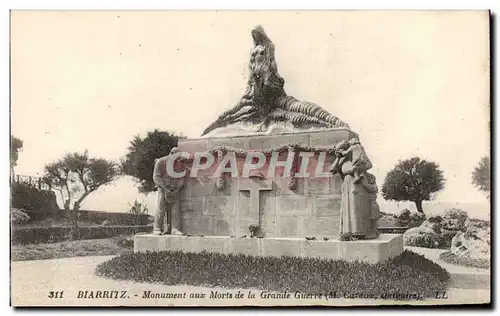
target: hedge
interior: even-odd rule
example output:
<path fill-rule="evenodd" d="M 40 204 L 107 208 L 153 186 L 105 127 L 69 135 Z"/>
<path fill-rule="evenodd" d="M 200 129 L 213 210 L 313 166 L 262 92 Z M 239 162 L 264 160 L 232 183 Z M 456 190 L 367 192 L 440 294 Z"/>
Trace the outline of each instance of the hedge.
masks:
<path fill-rule="evenodd" d="M 278 257 L 256 257 L 239 254 L 223 254 L 203 252 L 199 253 L 187 253 L 176 251 L 163 251 L 161 252 L 150 252 L 124 253 L 98 265 L 95 272 L 99 276 L 112 279 L 170 285 L 206 286 L 210 287 L 258 289 L 269 291 L 282 291 L 310 293 L 329 293 L 336 290 L 341 296 L 345 293 L 356 293 L 373 296 L 377 298 L 402 299 L 405 294 L 414 294 L 416 299 L 434 298 L 437 292 L 446 290 L 450 275 L 442 267 L 420 255 L 406 250 L 399 256 L 382 263 L 372 264 L 364 262 L 349 262 L 342 260 L 332 260 L 316 258 Z"/>
<path fill-rule="evenodd" d="M 67 226 L 61 226 L 59 227 L 25 227 L 13 228 L 11 234 L 11 244 L 17 244 L 48 243 L 58 242 L 71 239 L 71 227 Z M 79 227 L 80 239 L 96 239 L 113 237 L 123 235 L 130 235 L 143 232 L 152 232 L 152 226 L 87 226 L 85 227 Z"/>

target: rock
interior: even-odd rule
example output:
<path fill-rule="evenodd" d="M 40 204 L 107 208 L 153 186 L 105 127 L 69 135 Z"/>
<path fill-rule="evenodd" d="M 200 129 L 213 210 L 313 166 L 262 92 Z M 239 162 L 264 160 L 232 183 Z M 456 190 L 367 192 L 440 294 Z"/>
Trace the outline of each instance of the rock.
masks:
<path fill-rule="evenodd" d="M 459 233 L 452 239 L 450 251 L 457 256 L 459 256 L 474 259 L 490 260 L 490 229 L 481 229 L 477 227 L 471 227 L 471 229 L 464 232 Z"/>
<path fill-rule="evenodd" d="M 430 248 L 437 248 L 441 246 L 441 233 L 440 224 L 428 221 L 424 221 L 421 226 L 408 229 L 403 236 L 404 240 L 404 244 L 408 246 L 414 246 Z"/>

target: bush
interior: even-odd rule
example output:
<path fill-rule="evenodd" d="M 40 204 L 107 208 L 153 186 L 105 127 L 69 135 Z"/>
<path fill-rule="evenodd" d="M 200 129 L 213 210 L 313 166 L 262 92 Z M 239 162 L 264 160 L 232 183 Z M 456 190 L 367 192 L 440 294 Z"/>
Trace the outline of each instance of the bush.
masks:
<path fill-rule="evenodd" d="M 421 225 L 426 219 L 426 217 L 423 213 L 417 212 L 410 214 L 410 219 L 408 225 L 409 228 L 417 227 Z"/>
<path fill-rule="evenodd" d="M 12 229 L 11 244 L 49 243 L 58 242 L 71 239 L 71 227 L 67 226 L 62 226 L 58 227 L 21 227 Z M 152 226 L 88 226 L 86 227 L 79 227 L 79 233 L 80 239 L 95 239 L 113 237 L 121 235 L 132 235 L 141 232 L 152 232 Z"/>
<path fill-rule="evenodd" d="M 488 269 L 490 268 L 490 260 L 471 258 L 462 256 L 458 256 L 454 254 L 450 251 L 446 251 L 442 253 L 441 253 L 439 257 L 439 258 L 448 263 L 453 264 L 469 267 Z"/>
<path fill-rule="evenodd" d="M 42 211 L 47 210 L 58 209 L 56 194 L 52 191 L 40 190 L 27 184 L 23 183 L 19 183 L 13 182 L 11 185 L 11 205 L 15 208 L 37 211 Z"/>
<path fill-rule="evenodd" d="M 134 243 L 133 236 L 119 236 L 121 237 L 117 237 L 116 240 L 117 245 L 125 249 L 132 250 L 133 250 L 134 246 Z"/>
<path fill-rule="evenodd" d="M 362 262 L 347 262 L 343 260 L 329 260 L 316 258 L 278 257 L 256 257 L 239 254 L 197 253 L 187 253 L 176 251 L 165 251 L 163 252 L 152 252 L 126 253 L 98 265 L 95 273 L 100 276 L 120 280 L 128 280 L 138 282 L 159 283 L 167 285 L 177 285 L 204 286 L 228 288 L 254 288 L 270 291 L 282 291 L 310 293 L 329 293 L 335 291 L 339 292 L 361 293 L 379 298 L 389 294 L 416 293 L 420 299 L 435 296 L 436 291 L 445 291 L 449 275 L 443 268 L 422 256 L 406 250 L 399 256 L 383 263 L 373 264 Z"/>
<path fill-rule="evenodd" d="M 86 256 L 118 255 L 126 251 L 130 251 L 130 248 L 125 248 L 117 244 L 125 237 L 116 237 L 114 238 L 86 240 L 65 241 L 54 243 L 37 244 L 17 245 L 13 245 L 11 248 L 11 261 L 40 260 Z"/>
<path fill-rule="evenodd" d="M 446 211 L 443 216 L 442 227 L 443 229 L 457 232 L 460 231 L 465 231 L 466 229 L 465 223 L 468 217 L 467 213 L 464 211 L 457 208 L 453 208 Z"/>
<path fill-rule="evenodd" d="M 30 216 L 21 210 L 15 208 L 11 208 L 11 216 L 10 220 L 12 224 L 24 224 L 26 223 L 30 220 Z"/>
<path fill-rule="evenodd" d="M 451 242 L 454 236 L 461 232 L 466 232 L 466 226 L 465 224 L 468 217 L 467 212 L 457 208 L 447 209 L 443 215 L 441 223 L 442 232 L 441 233 L 441 240 L 442 247 L 448 248 L 451 246 Z"/>
<path fill-rule="evenodd" d="M 92 225 L 124 226 L 141 225 L 148 225 L 150 215 L 146 214 L 140 214 L 120 213 L 99 211 L 83 210 L 79 210 L 79 222 L 86 222 Z"/>
<path fill-rule="evenodd" d="M 411 233 L 407 234 L 408 230 L 404 235 L 404 246 L 410 246 L 430 248 L 441 248 L 441 238 L 439 234 L 431 233 L 426 234 L 422 233 L 412 234 Z"/>
<path fill-rule="evenodd" d="M 441 221 L 443 219 L 439 216 L 432 216 L 427 220 L 423 222 L 420 226 L 408 229 L 404 234 L 404 245 L 408 246 L 412 246 L 430 248 L 438 248 L 442 247 L 441 234 Z"/>
<path fill-rule="evenodd" d="M 406 226 L 409 224 L 410 220 L 410 214 L 411 214 L 410 210 L 406 208 L 400 211 L 397 217 L 398 220 L 402 226 Z"/>

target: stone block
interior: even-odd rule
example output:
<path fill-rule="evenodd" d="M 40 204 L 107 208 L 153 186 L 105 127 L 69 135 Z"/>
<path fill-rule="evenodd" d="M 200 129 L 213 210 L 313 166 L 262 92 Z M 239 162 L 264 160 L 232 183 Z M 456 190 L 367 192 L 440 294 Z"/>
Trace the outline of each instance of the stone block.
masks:
<path fill-rule="evenodd" d="M 309 135 L 306 133 L 295 133 L 291 134 L 287 134 L 267 136 L 257 136 L 251 139 L 249 143 L 249 148 L 254 149 L 271 149 L 275 148 L 292 143 L 296 143 L 300 144 L 304 146 L 308 146 L 309 142 Z"/>
<path fill-rule="evenodd" d="M 304 187 L 305 179 L 303 178 L 296 178 L 296 184 L 295 189 L 291 190 L 288 183 L 288 178 L 274 178 L 273 181 L 273 191 L 276 196 L 292 195 L 299 196 L 303 195 L 304 193 Z"/>
<path fill-rule="evenodd" d="M 256 218 L 252 220 L 253 219 L 241 219 L 241 217 L 237 224 L 238 232 L 237 230 L 236 237 L 247 236 L 245 237 L 250 237 L 251 235 L 251 233 L 249 229 L 250 225 L 258 225 L 258 219 Z"/>
<path fill-rule="evenodd" d="M 297 217 L 293 217 L 277 216 L 276 223 L 278 227 L 278 236 L 281 237 L 294 237 L 299 236 L 299 228 L 298 219 Z"/>
<path fill-rule="evenodd" d="M 160 236 L 138 234 L 134 236 L 134 252 L 177 250 L 185 252 L 200 252 L 204 251 L 218 253 L 241 253 L 253 256 L 272 256 L 276 257 L 285 256 L 331 259 L 339 259 L 347 261 L 361 261 L 371 263 L 383 262 L 397 256 L 403 252 L 403 242 L 402 235 L 390 234 L 382 234 L 378 239 L 343 242 L 337 239 L 323 240 L 313 240 L 309 241 L 304 238 L 233 238 L 225 236 L 190 237 L 184 236 L 164 235 Z"/>
<path fill-rule="evenodd" d="M 234 198 L 230 196 L 205 196 L 205 210 L 204 215 L 219 217 L 228 218 L 232 218 L 233 214 L 234 206 Z"/>
<path fill-rule="evenodd" d="M 280 216 L 311 216 L 312 214 L 311 208 L 312 209 L 311 205 L 305 197 L 296 196 L 290 197 L 286 196 L 277 198 L 276 203 L 276 213 Z"/>
<path fill-rule="evenodd" d="M 337 143 L 342 140 L 347 140 L 354 137 L 357 137 L 357 134 L 347 129 L 340 128 L 336 129 L 327 131 L 315 131 L 309 133 L 309 142 L 310 146 L 326 147 L 333 146 Z"/>
<path fill-rule="evenodd" d="M 340 196 L 318 196 L 313 199 L 313 210 L 316 217 L 340 217 L 341 200 Z"/>
<path fill-rule="evenodd" d="M 227 236 L 232 234 L 233 233 L 232 229 L 233 225 L 231 221 L 231 217 L 227 218 L 225 218 L 213 217 L 211 223 L 212 221 L 212 229 L 213 235 L 218 236 Z"/>
<path fill-rule="evenodd" d="M 311 178 L 305 179 L 306 187 L 306 191 L 308 195 L 333 195 L 334 191 L 333 187 L 332 186 L 333 184 L 330 177 L 326 178 L 327 177 L 323 178 Z"/>
<path fill-rule="evenodd" d="M 387 255 L 386 260 L 397 256 L 403 252 L 404 250 L 404 244 L 403 235 L 401 234 L 383 234 L 378 238 L 385 240 L 386 238 L 390 240 L 387 243 Z"/>
<path fill-rule="evenodd" d="M 205 197 L 201 196 L 203 197 L 186 197 L 182 198 L 181 203 L 181 214 L 192 214 L 189 216 L 203 216 L 205 209 Z"/>
<path fill-rule="evenodd" d="M 205 152 L 209 150 L 209 140 L 207 139 L 189 139 L 187 140 L 179 140 L 178 144 L 178 148 L 179 148 L 181 152 L 186 152 L 192 154 L 196 152 Z"/>
<path fill-rule="evenodd" d="M 152 235 L 135 235 L 134 238 L 134 252 L 145 251 L 159 251 L 166 250 L 169 248 L 164 248 L 165 244 L 160 245 L 160 241 L 159 236 L 157 236 L 150 234 Z M 147 236 L 147 238 L 144 238 L 140 236 Z"/>
<path fill-rule="evenodd" d="M 210 138 L 209 141 L 209 149 L 213 149 L 217 147 L 224 146 L 233 148 L 246 149 L 250 148 L 250 144 L 249 143 L 251 138 L 247 137 L 234 137 L 230 138 Z"/>
<path fill-rule="evenodd" d="M 189 181 L 189 196 L 193 197 L 210 196 L 216 195 L 216 191 L 214 179 L 210 177 L 197 177 L 195 178 L 191 178 L 187 181 Z"/>
<path fill-rule="evenodd" d="M 268 239 L 261 239 L 262 251 L 263 256 L 268 256 L 279 257 L 283 256 L 298 257 L 302 257 L 302 245 L 305 241 L 305 239 L 291 238 L 270 238 Z"/>
<path fill-rule="evenodd" d="M 253 214 L 251 211 L 251 207 L 250 192 L 248 191 L 238 191 L 238 195 L 236 209 L 240 220 L 257 220 L 258 218 L 258 214 Z"/>
<path fill-rule="evenodd" d="M 199 250 L 197 242 L 196 237 L 191 237 L 185 238 L 181 236 L 169 235 L 172 237 L 168 238 L 159 238 L 168 240 L 168 247 L 167 249 L 171 251 L 194 252 L 196 253 Z M 189 249 L 189 251 L 184 250 Z"/>
<path fill-rule="evenodd" d="M 203 215 L 201 216 L 194 214 L 186 213 L 182 213 L 182 230 L 185 234 L 190 235 L 202 235 L 207 236 L 215 234 L 212 230 L 212 217 Z"/>
<path fill-rule="evenodd" d="M 331 259 L 335 259 L 339 258 L 339 243 L 332 242 L 326 241 L 320 239 L 318 240 L 306 240 L 303 244 L 303 257 L 316 258 Z"/>
<path fill-rule="evenodd" d="M 340 221 L 340 217 L 339 216 L 335 217 L 323 217 L 319 218 L 309 217 L 301 218 L 299 221 L 299 236 L 316 237 L 317 239 L 321 239 L 324 237 L 332 238 L 335 239 L 339 237 Z"/>
<path fill-rule="evenodd" d="M 260 238 L 232 238 L 231 242 L 232 246 L 232 253 L 242 254 L 246 255 L 255 256 L 262 256 L 262 252 L 261 247 Z"/>
<path fill-rule="evenodd" d="M 208 236 L 206 237 L 193 237 L 198 245 L 199 251 L 203 251 L 215 253 L 219 253 L 226 254 L 231 253 L 231 237 L 227 236 Z"/>
<path fill-rule="evenodd" d="M 277 236 L 277 231 L 276 218 L 275 213 L 277 200 L 278 198 L 274 196 L 269 193 L 271 191 L 261 191 L 261 195 L 259 200 L 262 219 L 262 228 L 266 233 L 266 237 L 270 237 Z"/>

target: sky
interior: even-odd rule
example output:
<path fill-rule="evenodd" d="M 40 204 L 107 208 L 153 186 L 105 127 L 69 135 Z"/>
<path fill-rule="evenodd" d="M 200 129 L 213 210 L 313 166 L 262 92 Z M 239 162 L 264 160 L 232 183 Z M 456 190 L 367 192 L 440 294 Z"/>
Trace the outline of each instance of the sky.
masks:
<path fill-rule="evenodd" d="M 44 165 L 56 160 L 66 153 L 88 149 L 90 155 L 117 160 L 125 155 L 127 146 L 135 135 L 143 135 L 156 128 L 195 138 L 225 110 L 235 105 L 246 87 L 247 65 L 253 43 L 249 31 L 260 23 L 275 45 L 278 70 L 284 79 L 286 92 L 301 100 L 313 101 L 344 121 L 358 134 L 374 166 L 372 170 L 381 185 L 385 176 L 399 160 L 416 156 L 439 163 L 446 179 L 445 189 L 434 197 L 436 202 L 487 203 L 486 197 L 471 185 L 471 173 L 481 157 L 489 154 L 489 17 L 486 11 L 307 11 L 302 12 L 284 11 L 202 11 L 16 11 L 11 15 L 11 130 L 24 144 L 15 170 L 17 174 L 40 176 Z M 132 179 L 125 177 L 89 196 L 82 208 L 124 212 L 138 195 Z M 154 205 L 154 197 L 146 199 L 151 209 Z"/>

